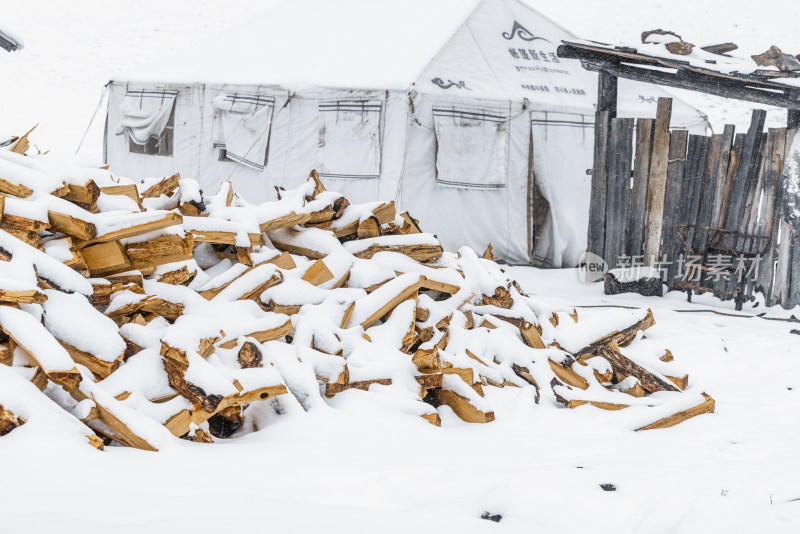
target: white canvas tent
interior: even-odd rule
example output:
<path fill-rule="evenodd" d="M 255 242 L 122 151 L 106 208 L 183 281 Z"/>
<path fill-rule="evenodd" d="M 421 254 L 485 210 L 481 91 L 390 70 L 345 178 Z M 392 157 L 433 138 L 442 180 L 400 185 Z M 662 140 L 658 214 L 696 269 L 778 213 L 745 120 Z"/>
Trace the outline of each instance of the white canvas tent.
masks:
<path fill-rule="evenodd" d="M 116 78 L 110 85 L 105 156 L 113 171 L 136 178 L 179 172 L 198 180 L 207 191 L 215 192 L 219 181 L 228 180 L 251 202 L 274 198 L 274 186 L 294 187 L 317 168 L 329 188 L 343 192 L 353 202 L 394 198 L 450 249 L 466 244 L 480 251 L 491 241 L 497 256 L 511 262 L 573 267 L 586 246 L 593 139 L 597 78 L 574 61 L 556 58 L 556 47 L 572 35 L 519 0 L 295 0 L 283 3 L 243 25 Z M 658 88 L 620 80 L 619 117 L 654 117 L 657 98 L 666 94 Z M 705 116 L 679 100 L 673 102 L 673 126 L 705 132 Z"/>

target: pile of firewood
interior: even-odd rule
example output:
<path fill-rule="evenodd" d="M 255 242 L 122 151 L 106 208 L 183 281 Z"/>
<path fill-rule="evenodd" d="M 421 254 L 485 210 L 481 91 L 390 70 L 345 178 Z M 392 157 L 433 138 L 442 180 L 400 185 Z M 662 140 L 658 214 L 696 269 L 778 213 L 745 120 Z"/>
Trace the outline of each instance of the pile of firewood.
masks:
<path fill-rule="evenodd" d="M 489 388 L 530 388 L 532 401 L 551 407 L 589 405 L 610 410 L 644 410 L 650 419 L 636 430 L 669 427 L 700 413 L 714 412 L 714 400 L 703 393 L 687 392 L 688 376 L 678 370 L 668 349 L 654 353 L 636 340 L 655 322 L 649 310 L 610 309 L 580 320 L 574 309 L 549 309 L 530 296 L 493 261 L 491 247 L 481 257 L 465 246 L 456 254 L 444 252 L 436 236 L 423 232 L 409 213 L 396 214 L 394 202 L 351 204 L 340 194 L 326 190 L 315 173 L 297 190 L 277 190 L 277 201 L 254 205 L 239 197 L 226 181 L 214 195 L 204 195 L 195 181 L 177 175 L 138 183 L 54 157 L 0 150 L 0 328 L 0 436 L 21 431 L 38 420 L 51 432 L 69 431 L 99 448 L 112 442 L 153 451 L 167 446 L 177 437 L 205 442 L 258 430 L 249 412 L 268 409 L 280 415 L 289 401 L 308 410 L 345 390 L 364 390 L 362 403 L 383 395 L 383 402 L 438 426 L 444 406 L 464 421 L 486 423 L 495 419 Z"/>

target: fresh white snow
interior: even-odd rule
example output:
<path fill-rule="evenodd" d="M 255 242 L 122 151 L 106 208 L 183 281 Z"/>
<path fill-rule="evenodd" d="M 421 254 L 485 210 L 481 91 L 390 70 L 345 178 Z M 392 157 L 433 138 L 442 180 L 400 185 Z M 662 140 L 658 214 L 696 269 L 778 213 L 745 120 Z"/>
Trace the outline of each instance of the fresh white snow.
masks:
<path fill-rule="evenodd" d="M 607 412 L 590 407 L 555 410 L 535 405 L 529 390 L 486 388 L 499 417 L 488 425 L 467 425 L 443 407 L 443 429 L 397 409 L 404 399 L 355 390 L 343 392 L 325 404 L 308 400 L 308 412 L 288 400 L 261 403 L 257 411 L 258 432 L 211 446 L 188 442 L 153 453 L 115 447 L 99 452 L 87 445 L 81 425 L 0 364 L 0 402 L 29 421 L 0 441 L 0 532 L 89 531 L 171 533 L 179 529 L 214 532 L 277 530 L 292 532 L 413 532 L 443 530 L 456 532 L 799 532 L 800 528 L 800 355 L 795 323 L 754 317 L 758 312 L 785 319 L 800 312 L 751 307 L 733 317 L 701 311 L 711 309 L 734 314 L 732 304 L 701 296 L 690 304 L 677 292 L 658 299 L 629 294 L 606 297 L 600 284 L 584 285 L 573 270 L 508 269 L 540 305 L 556 310 L 580 306 L 619 305 L 652 308 L 657 323 L 645 333 L 654 346 L 669 347 L 690 380 L 716 399 L 716 414 L 699 416 L 670 429 L 634 433 L 624 412 Z M 3 6 L 1 24 L 25 38 L 26 49 L 12 54 L 0 53 L 0 131 L 21 134 L 40 121 L 32 140 L 44 149 L 75 151 L 105 83 L 117 70 L 143 64 L 253 17 L 275 1 L 251 0 L 223 3 L 206 0 L 141 0 L 114 8 L 102 1 L 27 0 Z M 800 54 L 797 32 L 798 7 L 793 0 L 778 0 L 765 9 L 743 0 L 722 4 L 684 0 L 666 2 L 529 0 L 534 7 L 582 37 L 612 42 L 637 40 L 641 30 L 668 28 L 697 44 L 736 41 L 743 55 L 763 52 L 772 44 Z M 675 95 L 708 113 L 715 128 L 732 121 L 741 129 L 749 122 L 750 105 L 677 90 Z M 88 282 L 58 263 L 62 250 L 33 257 L 42 275 L 77 293 L 90 293 Z M 145 351 L 131 358 L 120 372 L 143 373 L 162 362 L 153 352 Z M 273 362 L 287 382 L 304 380 L 281 366 L 283 343 L 266 343 L 265 359 Z M 103 110 L 84 144 L 83 153 L 101 153 Z M 254 331 L 265 322 L 253 302 L 252 324 L 231 324 L 224 332 Z M 606 308 L 578 307 L 582 321 L 608 313 Z M 768 126 L 782 127 L 786 112 L 769 111 Z M 137 299 L 136 294 L 117 294 L 114 306 Z M 504 516 L 498 524 L 479 518 L 485 512 Z M 502 348 L 502 329 L 485 343 Z M 0 233 L 3 248 L 16 249 L 14 239 Z M 293 391 L 319 387 L 316 382 L 292 384 Z M 308 32 L 313 27 L 300 25 L 283 31 Z M 337 369 L 320 369 L 326 376 L 337 377 Z M 600 488 L 606 482 L 617 486 L 613 493 Z M 167 383 L 157 383 L 153 391 L 168 391 Z M 380 272 L 362 273 L 381 283 Z M 697 400 L 688 395 L 680 399 L 689 406 Z M 110 395 L 97 400 L 115 405 Z M 313 352 L 303 362 L 314 366 Z M 118 393 L 108 381 L 103 388 Z"/>

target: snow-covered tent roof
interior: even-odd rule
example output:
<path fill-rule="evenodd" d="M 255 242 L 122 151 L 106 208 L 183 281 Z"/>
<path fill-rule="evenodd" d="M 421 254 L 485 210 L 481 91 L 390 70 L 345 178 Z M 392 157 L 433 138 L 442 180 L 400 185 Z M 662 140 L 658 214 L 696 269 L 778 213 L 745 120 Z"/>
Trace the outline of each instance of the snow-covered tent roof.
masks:
<path fill-rule="evenodd" d="M 555 52 L 561 40 L 576 37 L 521 0 L 336 0 L 290 0 L 281 3 L 246 22 L 214 36 L 115 77 L 115 81 L 147 83 L 261 85 L 294 91 L 315 87 L 353 89 L 406 90 L 474 98 L 532 103 L 529 108 L 565 111 L 593 111 L 596 95 L 596 75 L 585 71 L 577 61 L 559 60 Z M 656 87 L 622 81 L 620 111 L 625 116 L 646 116 L 654 111 L 656 98 L 667 94 Z M 673 110 L 677 126 L 690 127 L 705 123 L 705 116 L 676 98 Z M 460 91 L 448 90 L 461 81 L 467 85 Z M 528 67 L 519 67 L 520 58 L 531 60 Z"/>
<path fill-rule="evenodd" d="M 117 79 L 133 81 L 188 83 L 269 84 L 295 89 L 312 86 L 370 89 L 407 89 L 417 78 L 427 64 L 444 46 L 478 4 L 478 0 L 338 0 L 289 0 L 236 27 L 122 75 Z"/>

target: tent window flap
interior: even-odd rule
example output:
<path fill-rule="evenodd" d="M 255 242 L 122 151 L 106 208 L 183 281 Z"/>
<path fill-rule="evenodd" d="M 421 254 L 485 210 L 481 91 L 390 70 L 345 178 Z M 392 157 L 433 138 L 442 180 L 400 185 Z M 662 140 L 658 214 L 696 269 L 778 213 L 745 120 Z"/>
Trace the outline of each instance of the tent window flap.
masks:
<path fill-rule="evenodd" d="M 225 157 L 244 166 L 260 171 L 265 169 L 275 98 L 256 94 L 229 93 L 220 95 L 212 100 L 214 110 L 213 147 L 224 151 Z"/>
<path fill-rule="evenodd" d="M 319 176 L 331 178 L 343 178 L 364 179 L 380 177 L 381 153 L 381 119 L 383 104 L 381 100 L 343 101 L 325 101 L 319 103 Z"/>
<path fill-rule="evenodd" d="M 436 139 L 436 179 L 439 184 L 457 187 L 493 189 L 507 187 L 508 126 L 509 116 L 508 110 L 500 110 L 496 109 L 435 106 L 433 110 L 434 128 Z"/>
<path fill-rule="evenodd" d="M 171 155 L 172 149 L 172 126 L 174 122 L 174 106 L 178 91 L 170 90 L 127 90 L 123 106 L 123 116 L 115 132 L 116 135 L 128 134 L 130 142 L 130 148 L 132 152 L 150 154 Z"/>

